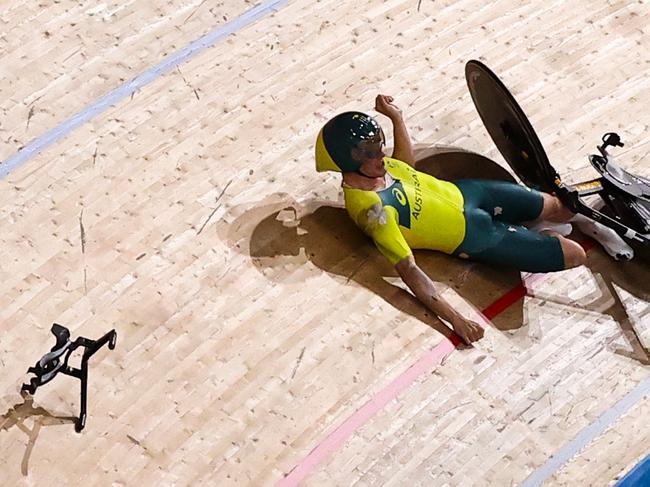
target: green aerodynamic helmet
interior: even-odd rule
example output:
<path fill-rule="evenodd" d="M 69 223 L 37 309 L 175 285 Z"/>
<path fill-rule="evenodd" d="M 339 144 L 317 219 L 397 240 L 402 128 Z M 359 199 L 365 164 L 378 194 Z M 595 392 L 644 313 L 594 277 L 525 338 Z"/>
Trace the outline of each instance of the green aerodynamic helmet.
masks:
<path fill-rule="evenodd" d="M 315 153 L 316 167 L 318 172 L 330 171 L 343 172 L 357 171 L 361 164 L 357 161 L 353 160 L 351 156 L 351 150 L 364 140 L 371 140 L 381 136 L 382 141 L 384 137 L 382 129 L 374 118 L 361 112 L 352 111 L 339 114 L 325 124 L 318 134 Z"/>

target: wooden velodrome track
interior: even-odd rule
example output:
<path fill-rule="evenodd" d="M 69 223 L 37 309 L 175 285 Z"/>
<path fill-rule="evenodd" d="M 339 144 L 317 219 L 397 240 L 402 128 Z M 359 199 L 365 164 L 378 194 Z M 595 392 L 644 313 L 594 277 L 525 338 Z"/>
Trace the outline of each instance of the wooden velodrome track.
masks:
<path fill-rule="evenodd" d="M 648 1 L 502 2 L 409 0 L 248 2 L 194 0 L 99 2 L 69 0 L 34 2 L 5 1 L 0 12 L 0 168 L 15 165 L 0 181 L 0 476 L 2 485 L 296 485 L 519 485 L 538 474 L 550 485 L 610 485 L 649 452 L 650 406 L 646 395 L 630 397 L 649 380 L 650 274 L 643 263 L 614 264 L 598 247 L 591 250 L 587 267 L 551 275 L 523 276 L 528 295 L 520 297 L 520 275 L 420 251 L 416 257 L 454 303 L 486 322 L 486 337 L 473 348 L 454 350 L 445 333 L 396 282 L 395 274 L 345 217 L 338 177 L 314 172 L 312 144 L 322 123 L 342 109 L 371 110 L 376 93 L 393 94 L 418 145 L 454 144 L 503 162 L 474 109 L 464 79 L 464 62 L 479 58 L 500 75 L 529 115 L 553 162 L 568 182 L 594 176 L 586 157 L 606 131 L 617 130 L 627 144 L 618 161 L 635 172 L 650 177 L 650 42 Z M 78 413 L 79 382 L 61 375 L 27 399 L 18 394 L 29 367 L 54 345 L 51 322 L 65 324 L 75 336 L 97 338 L 114 327 L 119 335 L 116 350 L 101 349 L 91 360 L 88 425 L 77 435 L 68 417 Z M 208 33 L 216 33 L 213 46 L 199 46 L 174 67 L 155 71 L 138 89 L 114 92 Z M 548 460 L 596 423 L 604 426 L 558 465 L 549 467 Z M 257 7 L 258 17 L 245 22 L 241 16 Z M 87 117 L 76 125 L 69 120 L 82 112 Z"/>

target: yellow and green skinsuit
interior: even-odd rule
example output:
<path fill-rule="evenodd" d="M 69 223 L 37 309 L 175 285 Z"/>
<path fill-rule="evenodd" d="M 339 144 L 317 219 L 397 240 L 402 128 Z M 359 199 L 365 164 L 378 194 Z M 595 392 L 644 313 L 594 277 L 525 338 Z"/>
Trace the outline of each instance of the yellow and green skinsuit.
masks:
<path fill-rule="evenodd" d="M 346 208 L 351 218 L 367 235 L 371 237 L 382 254 L 394 265 L 413 253 L 410 249 L 428 249 L 437 250 L 450 254 L 463 242 L 465 235 L 464 198 L 457 186 L 416 170 L 404 162 L 386 157 L 384 161 L 386 170 L 394 180 L 393 184 L 381 191 L 369 191 L 343 186 Z"/>

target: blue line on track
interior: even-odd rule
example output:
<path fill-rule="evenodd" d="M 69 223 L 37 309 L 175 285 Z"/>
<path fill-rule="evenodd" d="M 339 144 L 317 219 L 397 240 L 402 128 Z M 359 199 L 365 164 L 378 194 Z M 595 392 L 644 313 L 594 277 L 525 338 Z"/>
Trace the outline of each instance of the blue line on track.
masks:
<path fill-rule="evenodd" d="M 629 472 L 617 483 L 616 482 L 615 487 L 645 487 L 650 486 L 650 455 L 649 455 L 637 465 Z"/>
<path fill-rule="evenodd" d="M 4 178 L 11 172 L 22 164 L 38 154 L 51 145 L 60 140 L 81 125 L 85 123 L 146 85 L 202 52 L 224 38 L 249 25 L 272 11 L 276 11 L 289 0 L 268 0 L 249 10 L 234 20 L 216 29 L 193 42 L 184 48 L 166 57 L 157 65 L 115 89 L 52 129 L 35 139 L 12 156 L 0 163 L 0 179 Z"/>
<path fill-rule="evenodd" d="M 621 416 L 650 393 L 650 377 L 642 382 L 596 420 L 585 428 L 572 440 L 564 446 L 543 465 L 526 478 L 520 487 L 538 487 L 559 469 L 566 462 L 586 446 L 589 442 L 602 433 Z"/>

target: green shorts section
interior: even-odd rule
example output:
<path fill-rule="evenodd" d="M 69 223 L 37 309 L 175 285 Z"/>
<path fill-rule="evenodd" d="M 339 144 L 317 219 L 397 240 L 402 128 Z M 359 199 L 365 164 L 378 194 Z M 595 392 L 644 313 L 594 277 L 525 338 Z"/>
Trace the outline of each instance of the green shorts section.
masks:
<path fill-rule="evenodd" d="M 564 270 L 564 258 L 560 243 L 557 238 L 531 231 L 521 224 L 535 219 L 541 214 L 543 207 L 543 198 L 540 192 L 520 185 L 503 181 L 460 180 L 454 182 L 463 194 L 466 225 L 465 239 L 453 253 L 460 257 L 501 266 L 514 267 L 522 271 L 533 272 L 548 272 Z"/>

